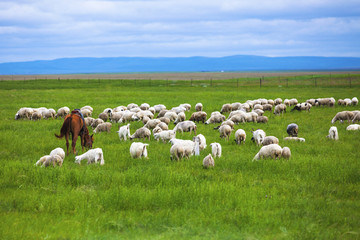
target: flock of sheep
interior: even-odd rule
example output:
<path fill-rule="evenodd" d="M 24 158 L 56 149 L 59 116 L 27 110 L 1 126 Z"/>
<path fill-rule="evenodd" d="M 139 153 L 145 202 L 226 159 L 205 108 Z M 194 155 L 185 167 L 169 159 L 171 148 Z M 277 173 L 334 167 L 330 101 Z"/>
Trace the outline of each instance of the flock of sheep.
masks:
<path fill-rule="evenodd" d="M 93 133 L 109 132 L 113 123 L 129 123 L 120 127 L 117 132 L 121 141 L 137 139 L 150 140 L 152 134 L 156 141 L 171 142 L 170 158 L 174 160 L 187 159 L 194 155 L 198 156 L 207 147 L 205 135 L 197 134 L 196 123 L 215 124 L 221 124 L 217 128 L 220 137 L 229 140 L 235 124 L 249 122 L 268 123 L 268 118 L 262 114 L 266 111 L 273 111 L 274 115 L 285 114 L 287 107 L 292 107 L 292 111 L 309 111 L 314 106 L 335 106 L 335 98 L 327 98 L 309 99 L 302 103 L 298 103 L 297 99 L 283 99 L 278 98 L 274 100 L 266 99 L 249 100 L 243 103 L 224 104 L 220 111 L 212 112 L 208 118 L 201 103 L 195 104 L 195 111 L 187 121 L 184 113 L 191 110 L 191 105 L 186 103 L 170 109 L 161 104 L 151 106 L 145 102 L 139 106 L 133 103 L 115 108 L 106 108 L 96 119 L 92 118 L 93 108 L 87 105 L 80 109 L 85 118 L 86 126 L 94 128 Z M 279 139 L 274 136 L 267 136 L 262 129 L 252 131 L 252 141 L 262 147 L 253 159 L 270 158 L 276 159 L 281 158 L 289 159 L 291 155 L 290 148 L 279 146 Z M 64 117 L 71 112 L 68 107 L 61 107 L 57 112 L 53 109 L 41 108 L 22 108 L 15 114 L 15 119 L 25 119 L 36 120 L 60 117 Z M 62 165 L 66 153 L 60 148 L 56 148 L 48 155 L 41 157 L 35 165 L 49 166 Z M 75 157 L 75 162 L 79 163 L 84 159 L 88 159 L 88 164 L 95 163 L 105 164 L 102 148 L 95 148 L 88 151 L 81 155 Z M 218 142 L 210 143 L 211 151 L 203 160 L 203 166 L 207 168 L 215 165 L 214 159 L 222 156 L 222 147 Z M 360 120 L 360 111 L 342 111 L 335 115 L 331 123 L 347 121 L 354 123 Z M 130 154 L 132 158 L 148 157 L 147 149 L 148 143 L 133 142 L 130 147 Z M 298 130 L 298 124 L 292 123 L 287 126 L 288 137 L 284 138 L 285 141 L 296 141 L 305 142 L 305 139 L 297 136 Z M 246 141 L 246 132 L 242 129 L 238 129 L 235 133 L 235 140 L 238 145 Z M 176 139 L 176 132 L 195 132 L 192 140 Z M 338 99 L 338 105 L 358 105 L 358 99 L 355 97 L 351 99 Z M 130 135 L 130 121 L 142 121 L 144 126 L 138 129 Z M 327 137 L 335 140 L 339 139 L 336 126 L 332 126 Z M 360 124 L 350 124 L 346 130 L 360 130 Z M 173 129 L 169 129 L 170 121 L 176 124 Z M 230 114 L 227 118 L 222 114 L 227 112 Z"/>

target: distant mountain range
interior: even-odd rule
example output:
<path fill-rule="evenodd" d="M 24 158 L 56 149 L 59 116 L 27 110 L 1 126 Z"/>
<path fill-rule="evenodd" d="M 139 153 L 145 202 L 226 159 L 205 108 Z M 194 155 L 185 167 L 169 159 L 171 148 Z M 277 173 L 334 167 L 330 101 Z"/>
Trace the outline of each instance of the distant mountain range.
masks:
<path fill-rule="evenodd" d="M 89 73 L 113 73 L 136 72 L 198 72 L 207 71 L 211 72 L 224 71 L 284 71 L 329 70 L 360 70 L 360 58 L 354 57 L 271 57 L 244 55 L 236 55 L 225 57 L 127 57 L 85 58 L 64 58 L 52 60 L 43 60 L 24 62 L 18 62 L 0 63 L 0 75 L 31 74 L 66 74 Z"/>

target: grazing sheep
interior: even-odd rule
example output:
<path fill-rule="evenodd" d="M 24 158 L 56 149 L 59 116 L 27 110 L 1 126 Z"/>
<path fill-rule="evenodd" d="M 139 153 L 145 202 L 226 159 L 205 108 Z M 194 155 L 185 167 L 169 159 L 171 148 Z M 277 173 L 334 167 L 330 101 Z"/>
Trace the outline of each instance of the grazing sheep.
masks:
<path fill-rule="evenodd" d="M 59 155 L 55 154 L 56 155 L 46 155 L 40 158 L 35 164 L 37 166 L 41 164 L 41 167 L 47 167 L 51 165 L 54 167 L 57 165 L 62 166 L 63 162 L 63 160 Z"/>
<path fill-rule="evenodd" d="M 240 114 L 236 114 L 232 116 L 229 120 L 230 120 L 236 124 L 241 123 L 245 123 L 247 118 L 246 119 L 246 114 L 244 113 L 238 113 Z"/>
<path fill-rule="evenodd" d="M 93 111 L 93 108 L 90 106 L 83 106 L 80 110 L 82 113 L 84 109 L 85 110 L 89 110 L 92 114 Z"/>
<path fill-rule="evenodd" d="M 185 111 L 190 111 L 191 107 L 191 105 L 187 103 L 183 103 L 185 104 L 180 104 L 179 107 L 185 108 Z"/>
<path fill-rule="evenodd" d="M 266 136 L 266 134 L 263 130 L 259 129 L 255 130 L 257 131 L 252 131 L 253 137 L 250 139 L 253 141 L 258 145 L 262 144 L 263 141 Z"/>
<path fill-rule="evenodd" d="M 263 107 L 263 109 L 261 110 L 266 111 L 272 111 L 273 105 L 272 105 L 268 103 L 269 104 L 262 105 Z"/>
<path fill-rule="evenodd" d="M 52 156 L 57 155 L 62 158 L 63 161 L 65 158 L 65 153 L 63 149 L 59 147 L 51 151 L 49 155 Z"/>
<path fill-rule="evenodd" d="M 312 105 L 313 107 L 315 105 L 315 101 L 317 100 L 314 99 L 310 99 L 306 100 L 306 103 L 308 103 Z"/>
<path fill-rule="evenodd" d="M 184 148 L 182 144 L 175 144 L 171 146 L 170 151 L 170 159 L 173 160 L 174 160 L 174 157 L 177 161 L 185 157 L 185 152 Z"/>
<path fill-rule="evenodd" d="M 339 106 L 344 105 L 345 105 L 345 101 L 342 99 L 338 99 L 338 101 L 337 102 Z"/>
<path fill-rule="evenodd" d="M 287 128 L 287 132 L 290 137 L 297 137 L 298 131 L 298 125 L 294 123 L 292 123 L 288 125 Z"/>
<path fill-rule="evenodd" d="M 203 160 L 203 167 L 205 168 L 214 167 L 215 164 L 214 159 L 211 154 L 208 154 Z"/>
<path fill-rule="evenodd" d="M 103 112 L 99 114 L 98 118 L 103 120 L 105 123 L 108 119 L 108 114 Z"/>
<path fill-rule="evenodd" d="M 300 103 L 296 104 L 292 110 L 290 111 L 293 112 L 295 110 L 301 111 L 303 110 L 310 111 L 310 110 L 312 106 L 310 103 L 306 103 L 307 102 L 303 103 Z"/>
<path fill-rule="evenodd" d="M 354 117 L 352 119 L 352 123 L 355 123 L 356 121 L 360 121 L 360 112 L 358 113 L 354 113 Z"/>
<path fill-rule="evenodd" d="M 246 132 L 242 129 L 238 129 L 235 133 L 235 142 L 240 145 L 242 141 L 244 143 L 245 143 L 246 137 Z"/>
<path fill-rule="evenodd" d="M 59 108 L 56 115 L 55 114 L 55 118 L 61 117 L 64 118 L 66 118 L 64 117 L 70 113 L 70 109 L 69 108 L 65 106 L 66 107 L 63 107 Z"/>
<path fill-rule="evenodd" d="M 47 119 L 52 118 L 52 120 L 55 116 L 55 112 L 56 113 L 53 109 L 53 111 L 50 109 L 46 109 L 41 111 L 42 118 Z"/>
<path fill-rule="evenodd" d="M 86 159 L 88 160 L 87 164 L 97 163 L 100 162 L 100 165 L 104 165 L 105 164 L 104 159 L 103 152 L 101 148 L 94 148 L 96 149 L 91 149 L 86 152 L 83 154 L 75 157 L 75 163 L 80 164 L 82 160 Z"/>
<path fill-rule="evenodd" d="M 351 104 L 355 106 L 356 105 L 358 105 L 358 101 L 359 102 L 357 97 L 353 97 L 351 100 Z"/>
<path fill-rule="evenodd" d="M 330 127 L 329 131 L 329 135 L 327 135 L 327 138 L 334 140 L 338 140 L 339 139 L 337 127 L 335 126 L 331 126 L 333 127 Z"/>
<path fill-rule="evenodd" d="M 268 158 L 279 159 L 282 155 L 282 148 L 277 144 L 272 144 L 264 146 L 263 146 L 255 156 L 253 159 L 253 161 L 258 160 L 264 158 Z"/>
<path fill-rule="evenodd" d="M 92 125 L 92 123 L 96 120 L 94 118 L 90 117 L 86 117 L 85 119 L 84 117 L 85 123 L 87 127 Z"/>
<path fill-rule="evenodd" d="M 194 112 L 191 116 L 189 120 L 192 121 L 196 122 L 200 122 L 200 120 L 203 124 L 205 122 L 207 117 L 207 113 L 202 111 L 196 111 L 198 112 Z"/>
<path fill-rule="evenodd" d="M 145 144 L 140 142 L 133 142 L 130 147 L 130 154 L 132 158 L 140 158 L 145 157 L 143 158 L 148 158 L 147 146 L 149 146 L 149 144 Z"/>
<path fill-rule="evenodd" d="M 222 153 L 222 148 L 220 144 L 221 143 L 213 142 L 215 143 L 211 143 L 210 146 L 212 149 L 212 155 L 214 155 L 214 158 L 219 157 L 221 157 Z"/>
<path fill-rule="evenodd" d="M 198 135 L 193 137 L 193 140 L 194 142 L 197 141 L 199 142 L 199 148 L 200 150 L 204 150 L 207 147 L 206 142 L 206 138 L 203 136 L 205 135 L 199 134 Z"/>
<path fill-rule="evenodd" d="M 281 98 L 277 98 L 274 100 L 274 104 L 277 105 L 282 104 L 282 99 Z"/>
<path fill-rule="evenodd" d="M 291 155 L 291 153 L 290 148 L 286 147 L 283 147 L 282 152 L 282 158 L 289 159 L 290 159 Z"/>
<path fill-rule="evenodd" d="M 256 109 L 252 111 L 254 112 L 259 116 L 263 116 L 264 112 L 264 111 L 260 109 Z"/>
<path fill-rule="evenodd" d="M 170 119 L 170 121 L 175 121 L 177 117 L 177 113 L 170 111 L 169 111 L 165 113 L 164 116 L 165 117 Z"/>
<path fill-rule="evenodd" d="M 170 119 L 166 117 L 161 117 L 158 119 L 162 122 L 163 122 L 168 125 L 170 123 Z"/>
<path fill-rule="evenodd" d="M 142 120 L 142 121 L 144 125 L 151 119 L 149 117 L 145 116 L 144 116 Z"/>
<path fill-rule="evenodd" d="M 132 140 L 136 138 L 141 138 L 145 140 L 147 137 L 149 141 L 150 140 L 151 132 L 148 128 L 144 127 L 140 127 L 142 128 L 137 129 L 134 134 L 130 136 L 130 140 Z"/>
<path fill-rule="evenodd" d="M 225 121 L 226 117 L 223 115 L 219 113 L 220 114 L 216 114 L 212 115 L 211 116 L 205 123 L 206 124 L 220 123 L 224 121 Z"/>
<path fill-rule="evenodd" d="M 30 121 L 33 112 L 35 111 L 31 108 L 25 107 L 24 108 L 20 108 L 16 114 L 15 115 L 15 120 L 24 119 L 29 119 Z"/>
<path fill-rule="evenodd" d="M 284 140 L 287 141 L 294 141 L 305 142 L 305 138 L 293 137 L 285 137 Z"/>
<path fill-rule="evenodd" d="M 352 100 L 350 98 L 346 98 L 342 101 L 344 101 L 344 106 L 350 106 L 352 104 Z"/>
<path fill-rule="evenodd" d="M 119 106 L 113 109 L 113 113 L 116 112 L 122 112 L 128 109 L 124 106 Z"/>
<path fill-rule="evenodd" d="M 258 110 L 256 109 L 263 110 L 263 106 L 260 104 L 256 104 L 253 109 L 254 110 Z"/>
<path fill-rule="evenodd" d="M 231 112 L 232 110 L 232 105 L 228 103 L 226 105 L 225 103 L 222 107 L 220 112 L 221 114 L 225 112 Z"/>
<path fill-rule="evenodd" d="M 140 109 L 143 110 L 147 110 L 151 107 L 150 106 L 148 103 L 144 103 L 140 105 Z"/>
<path fill-rule="evenodd" d="M 159 141 L 160 138 L 165 144 L 165 142 L 170 140 L 171 139 L 176 137 L 176 131 L 172 130 L 163 130 L 158 133 L 154 133 L 154 139 L 158 141 Z"/>
<path fill-rule="evenodd" d="M 360 130 L 360 125 L 358 124 L 352 124 L 350 125 L 345 129 L 349 131 L 356 130 Z"/>
<path fill-rule="evenodd" d="M 263 147 L 264 146 L 272 144 L 279 144 L 279 141 L 277 137 L 273 136 L 266 136 L 262 142 Z"/>
<path fill-rule="evenodd" d="M 122 111 L 118 112 L 111 112 L 110 114 L 110 118 L 109 116 L 110 121 L 114 123 L 118 123 L 123 116 L 124 112 Z"/>
<path fill-rule="evenodd" d="M 186 110 L 186 108 L 181 106 L 177 106 L 179 107 L 174 107 L 169 111 L 176 112 L 174 113 L 179 114 L 181 112 L 187 111 Z"/>
<path fill-rule="evenodd" d="M 93 132 L 95 133 L 106 132 L 104 131 L 110 132 L 112 125 L 111 123 L 107 122 L 106 123 L 102 123 L 97 126 L 94 130 Z"/>
<path fill-rule="evenodd" d="M 174 124 L 178 124 L 177 123 L 185 121 L 185 119 L 186 117 L 184 112 L 180 112 L 177 116 L 177 117 L 174 122 Z"/>
<path fill-rule="evenodd" d="M 135 113 L 128 110 L 125 110 L 122 117 L 119 121 L 119 123 L 123 123 L 134 120 L 132 118 L 132 117 Z"/>
<path fill-rule="evenodd" d="M 242 108 L 242 104 L 238 102 L 233 103 L 231 104 L 232 108 L 232 111 L 234 111 L 238 110 Z"/>
<path fill-rule="evenodd" d="M 264 116 L 258 116 L 257 119 L 257 123 L 267 123 L 268 121 L 268 117 Z"/>
<path fill-rule="evenodd" d="M 157 116 L 157 118 L 159 118 L 164 117 L 165 113 L 169 112 L 169 110 L 165 109 L 163 110 L 161 110 Z"/>
<path fill-rule="evenodd" d="M 337 121 L 339 120 L 342 124 L 344 120 L 348 120 L 349 123 L 352 118 L 353 120 L 354 114 L 354 113 L 350 111 L 341 111 L 343 112 L 338 112 L 334 117 L 331 122 L 333 124 Z"/>
<path fill-rule="evenodd" d="M 130 110 L 134 108 L 139 108 L 139 106 L 138 105 L 134 103 L 131 103 L 127 105 L 127 109 Z"/>
<path fill-rule="evenodd" d="M 92 115 L 92 111 L 88 110 L 90 109 L 84 108 L 83 110 L 83 108 L 80 110 L 84 117 L 90 117 Z"/>
<path fill-rule="evenodd" d="M 198 112 L 202 111 L 203 110 L 203 106 L 202 103 L 197 103 L 195 106 L 195 111 Z"/>
<path fill-rule="evenodd" d="M 36 111 L 34 111 L 31 116 L 31 120 L 37 121 L 35 120 L 41 120 L 42 116 L 42 114 L 40 112 Z"/>
<path fill-rule="evenodd" d="M 153 130 L 153 134 L 158 133 L 164 130 L 160 127 L 158 126 L 156 126 Z"/>
<path fill-rule="evenodd" d="M 161 122 L 155 126 L 161 128 L 161 130 L 169 130 L 168 127 L 168 125 L 166 123 L 162 122 Z"/>
<path fill-rule="evenodd" d="M 232 130 L 230 126 L 228 125 L 222 125 L 224 126 L 220 126 L 219 130 L 220 134 L 220 138 L 226 138 L 224 139 L 229 140 Z"/>
<path fill-rule="evenodd" d="M 105 122 L 101 119 L 99 118 L 95 119 L 92 121 L 91 127 L 94 128 L 95 128 L 99 125 Z"/>
<path fill-rule="evenodd" d="M 184 121 L 177 124 L 174 129 L 176 131 L 180 131 L 181 133 L 186 132 L 190 132 L 190 134 L 193 130 L 195 135 L 196 135 L 196 132 L 197 128 L 195 123 L 191 121 L 187 120 L 189 121 Z"/>
<path fill-rule="evenodd" d="M 160 111 L 165 110 L 166 110 L 166 106 L 162 104 L 156 104 L 158 105 L 154 105 L 153 108 L 154 108 L 156 113 L 160 113 Z"/>
<path fill-rule="evenodd" d="M 151 130 L 152 129 L 154 129 L 161 121 L 158 119 L 152 119 L 150 120 L 143 126 Z"/>
<path fill-rule="evenodd" d="M 128 136 L 130 139 L 130 124 L 127 124 L 127 125 L 120 127 L 118 131 L 117 132 L 119 136 L 120 142 L 123 138 L 125 142 L 126 141 Z"/>
<path fill-rule="evenodd" d="M 286 112 L 286 105 L 284 104 L 279 104 L 275 106 L 274 113 L 275 115 L 284 114 L 282 113 Z"/>
<path fill-rule="evenodd" d="M 199 142 L 197 141 L 185 140 L 173 138 L 169 141 L 172 145 L 180 144 L 183 147 L 184 151 L 184 157 L 188 158 L 194 154 L 195 152 L 195 155 L 199 155 L 200 150 L 199 147 Z"/>
<path fill-rule="evenodd" d="M 218 126 L 214 128 L 214 130 L 218 130 L 221 126 L 225 125 L 229 125 L 233 130 L 235 123 L 231 120 L 227 120 L 223 122 L 222 121 L 221 125 Z"/>
<path fill-rule="evenodd" d="M 151 111 L 147 110 L 141 110 L 132 115 L 132 120 L 137 121 L 144 119 L 146 117 L 151 118 L 149 119 L 153 119 L 154 118 L 154 114 Z M 135 109 L 130 110 L 132 111 Z"/>

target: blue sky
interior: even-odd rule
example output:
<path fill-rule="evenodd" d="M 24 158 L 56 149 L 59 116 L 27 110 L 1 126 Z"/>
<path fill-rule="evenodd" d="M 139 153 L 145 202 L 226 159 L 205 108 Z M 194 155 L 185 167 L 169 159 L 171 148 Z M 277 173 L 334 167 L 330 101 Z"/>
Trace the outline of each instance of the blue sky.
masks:
<path fill-rule="evenodd" d="M 54 59 L 68 57 L 113 57 L 122 56 L 167 57 L 205 56 L 214 57 L 237 55 L 289 56 L 347 56 L 360 57 L 360 0 L 303 0 L 299 1 L 283 0 L 179 0 L 115 1 L 51 0 L 0 0 L 0 62 L 6 62 Z"/>

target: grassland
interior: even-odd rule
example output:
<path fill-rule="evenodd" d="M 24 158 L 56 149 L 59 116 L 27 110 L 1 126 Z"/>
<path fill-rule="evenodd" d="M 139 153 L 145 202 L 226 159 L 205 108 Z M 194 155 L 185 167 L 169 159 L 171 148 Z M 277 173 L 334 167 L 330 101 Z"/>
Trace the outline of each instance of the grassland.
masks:
<path fill-rule="evenodd" d="M 227 142 L 219 138 L 219 134 L 209 126 L 198 124 L 198 132 L 206 136 L 208 145 L 212 142 L 220 142 L 223 148 L 223 157 L 215 160 L 215 168 L 206 170 L 202 168 L 202 158 L 210 152 L 209 147 L 201 152 L 201 156 L 178 162 L 172 162 L 169 158 L 170 145 L 156 142 L 152 139 L 149 143 L 149 159 L 131 159 L 129 152 L 130 142 L 120 142 L 117 135 L 118 124 L 114 124 L 111 133 L 96 134 L 94 146 L 103 148 L 106 165 L 74 165 L 74 155 L 67 156 L 62 168 L 40 168 L 33 165 L 39 158 L 57 147 L 65 147 L 65 141 L 56 139 L 53 133 L 58 133 L 62 123 L 61 119 L 36 121 L 14 120 L 15 113 L 21 106 L 57 108 L 64 106 L 75 108 L 91 104 L 96 116 L 107 107 L 147 102 L 151 105 L 162 103 L 169 108 L 187 102 L 193 106 L 198 102 L 202 102 L 207 113 L 220 109 L 223 103 L 259 98 L 296 98 L 300 101 L 316 97 L 327 97 L 342 98 L 360 96 L 360 86 L 344 87 L 303 86 L 239 87 L 223 84 L 215 87 L 200 85 L 187 86 L 148 84 L 144 85 L 126 84 L 121 81 L 70 80 L 64 81 L 48 80 L 34 81 L 0 81 L 1 103 L 0 118 L 0 177 L 0 235 L 2 239 L 234 239 L 359 239 L 360 227 L 360 183 L 360 133 L 345 131 L 347 124 L 335 123 L 339 131 L 340 140 L 336 142 L 326 139 L 331 119 L 339 111 L 360 109 L 356 107 L 313 108 L 310 113 L 288 111 L 284 116 L 275 116 L 268 112 L 269 124 L 248 123 L 236 126 L 245 130 L 249 137 L 244 146 L 237 146 L 234 141 Z M 261 128 L 280 139 L 280 145 L 290 147 L 293 157 L 289 160 L 264 160 L 256 162 L 250 161 L 260 148 L 250 141 L 250 128 Z M 306 138 L 306 143 L 286 143 L 282 140 L 286 135 L 286 126 L 295 121 L 299 126 L 299 136 Z M 131 133 L 143 125 L 139 122 L 131 123 Z M 180 138 L 188 139 L 193 136 L 185 132 Z M 193 109 L 185 115 L 190 118 Z M 81 151 L 78 142 L 77 149 Z"/>

